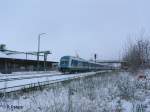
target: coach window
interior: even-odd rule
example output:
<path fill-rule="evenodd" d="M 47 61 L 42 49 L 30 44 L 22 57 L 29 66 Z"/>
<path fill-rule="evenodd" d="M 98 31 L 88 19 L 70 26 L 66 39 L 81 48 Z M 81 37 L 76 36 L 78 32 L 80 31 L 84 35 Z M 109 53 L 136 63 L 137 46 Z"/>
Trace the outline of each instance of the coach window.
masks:
<path fill-rule="evenodd" d="M 76 60 L 72 60 L 71 65 L 76 67 L 77 65 L 78 67 L 78 61 Z"/>

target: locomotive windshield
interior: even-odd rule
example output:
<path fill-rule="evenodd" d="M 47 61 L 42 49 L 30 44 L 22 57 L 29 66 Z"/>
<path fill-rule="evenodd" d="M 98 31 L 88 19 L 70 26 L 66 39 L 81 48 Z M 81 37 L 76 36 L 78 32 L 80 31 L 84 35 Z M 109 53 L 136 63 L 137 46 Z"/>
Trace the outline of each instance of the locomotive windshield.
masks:
<path fill-rule="evenodd" d="M 67 66 L 69 63 L 69 61 L 67 60 L 61 60 L 60 65 L 63 66 Z"/>

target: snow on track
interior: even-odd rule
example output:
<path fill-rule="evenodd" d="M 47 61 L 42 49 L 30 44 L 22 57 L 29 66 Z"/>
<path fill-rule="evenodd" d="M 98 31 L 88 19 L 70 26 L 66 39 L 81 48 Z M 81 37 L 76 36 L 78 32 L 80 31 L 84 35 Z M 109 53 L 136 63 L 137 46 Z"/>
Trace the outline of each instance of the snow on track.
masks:
<path fill-rule="evenodd" d="M 47 73 L 42 74 L 38 74 L 34 75 L 36 74 L 32 75 L 34 74 L 30 75 L 16 75 L 10 76 L 0 77 L 0 82 L 6 81 L 19 80 L 29 79 L 33 78 L 31 79 L 35 78 L 48 77 L 50 77 L 56 75 L 60 75 L 63 73 L 58 72 L 54 74 L 54 73 L 49 74 L 51 73 L 49 73 L 45 74 Z"/>
<path fill-rule="evenodd" d="M 30 76 L 34 75 L 35 77 L 35 75 L 44 74 L 56 74 L 61 72 L 55 71 L 37 71 L 39 72 L 36 71 L 34 72 L 14 72 L 11 74 L 0 74 L 0 80 L 2 78 L 6 78 L 6 76 L 9 77 L 13 77 L 26 76 Z"/>
<path fill-rule="evenodd" d="M 101 71 L 99 72 L 92 72 L 82 73 L 74 74 L 60 75 L 60 74 L 58 75 L 54 75 L 54 74 L 50 77 L 42 77 L 29 79 L 15 80 L 10 81 L 0 82 L 0 91 L 3 92 L 5 90 L 7 92 L 15 91 L 20 89 L 23 88 L 28 88 L 32 86 L 30 85 L 38 86 L 39 84 L 42 85 L 48 84 L 52 83 L 59 82 L 63 81 L 77 78 L 82 77 L 88 76 L 91 75 L 98 73 L 109 72 L 107 71 Z M 8 87 L 5 89 L 3 88 Z"/>

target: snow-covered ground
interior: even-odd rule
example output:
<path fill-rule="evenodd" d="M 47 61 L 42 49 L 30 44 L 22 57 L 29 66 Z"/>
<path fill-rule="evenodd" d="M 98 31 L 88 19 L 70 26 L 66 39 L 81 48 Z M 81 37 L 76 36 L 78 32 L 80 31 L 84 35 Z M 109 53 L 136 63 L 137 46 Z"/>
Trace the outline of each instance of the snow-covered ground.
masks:
<path fill-rule="evenodd" d="M 44 73 L 39 74 L 39 73 L 35 75 L 36 74 L 30 75 L 28 75 L 24 74 L 24 75 L 20 73 L 19 75 L 11 75 L 3 77 L 0 77 L 0 91 L 3 92 L 4 90 L 3 88 L 8 88 L 6 89 L 5 90 L 7 92 L 14 91 L 19 89 L 26 88 L 30 87 L 31 85 L 38 86 L 40 83 L 41 85 L 57 82 L 67 80 L 74 79 L 79 77 L 83 77 L 88 75 L 92 75 L 96 73 L 97 72 L 93 72 L 83 73 L 73 74 L 65 75 L 59 72 L 53 72 L 51 73 L 46 73 L 42 74 Z M 106 72 L 104 71 L 99 71 L 102 72 Z M 5 79 L 7 80 L 9 81 L 5 81 Z"/>
<path fill-rule="evenodd" d="M 112 72 L 114 73 L 101 73 L 101 74 L 90 77 L 83 77 L 83 75 L 80 79 L 76 80 L 68 81 L 61 83 L 57 83 L 52 86 L 52 84 L 50 87 L 43 90 L 35 91 L 28 93 L 25 94 L 21 96 L 13 96 L 3 99 L 2 97 L 0 104 L 0 112 L 35 112 L 150 112 L 150 83 L 149 79 L 141 79 L 139 80 L 137 76 L 134 74 L 126 72 L 122 72 L 116 73 Z M 139 74 L 143 73 L 147 75 L 148 76 L 150 76 L 150 70 L 146 70 L 143 72 L 139 72 Z"/>

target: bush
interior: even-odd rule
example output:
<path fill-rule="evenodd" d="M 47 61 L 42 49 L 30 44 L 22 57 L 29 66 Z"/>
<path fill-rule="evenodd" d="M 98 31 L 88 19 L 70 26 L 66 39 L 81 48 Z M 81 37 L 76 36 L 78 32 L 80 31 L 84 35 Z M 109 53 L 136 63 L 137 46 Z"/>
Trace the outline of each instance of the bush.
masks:
<path fill-rule="evenodd" d="M 133 99 L 135 98 L 136 86 L 135 81 L 133 81 L 132 82 L 131 77 L 127 76 L 121 76 L 117 82 L 118 92 L 119 90 L 119 96 L 124 99 L 128 100 Z"/>

